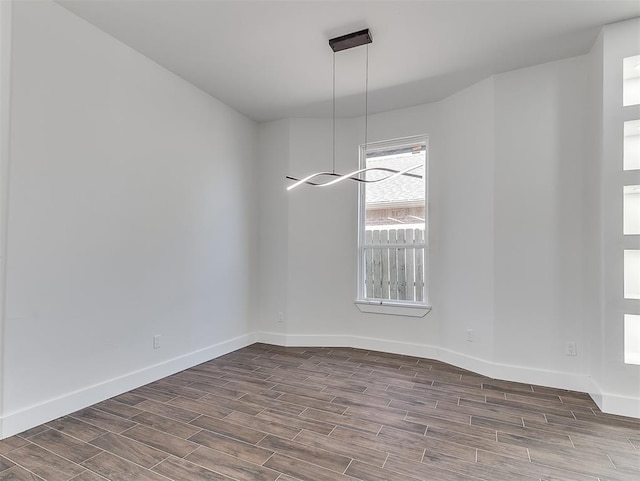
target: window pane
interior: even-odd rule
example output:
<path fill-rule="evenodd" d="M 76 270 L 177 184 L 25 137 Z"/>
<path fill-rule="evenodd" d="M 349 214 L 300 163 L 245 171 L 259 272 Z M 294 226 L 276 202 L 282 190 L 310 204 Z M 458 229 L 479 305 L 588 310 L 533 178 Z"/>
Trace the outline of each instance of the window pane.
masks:
<path fill-rule="evenodd" d="M 386 168 L 400 171 L 416 167 L 408 173 L 422 176 L 422 179 L 400 175 L 390 180 L 378 183 L 374 183 L 366 185 L 365 196 L 366 207 L 365 214 L 365 226 L 376 226 L 380 228 L 399 227 L 408 228 L 412 227 L 424 229 L 425 215 L 425 189 L 424 178 L 425 150 L 421 149 L 416 152 L 403 152 L 396 154 L 387 151 L 368 153 L 366 161 L 366 168 Z M 374 170 L 366 173 L 366 180 L 376 180 L 391 174 L 386 171 Z"/>
<path fill-rule="evenodd" d="M 623 210 L 624 214 L 623 219 L 623 231 L 624 235 L 636 235 L 640 234 L 640 185 L 624 186 L 623 205 Z"/>
<path fill-rule="evenodd" d="M 624 135 L 623 158 L 623 170 L 635 170 L 640 169 L 640 120 L 634 120 L 632 121 L 628 121 L 624 123 Z"/>
<path fill-rule="evenodd" d="M 624 250 L 624 299 L 640 299 L 640 250 Z"/>
<path fill-rule="evenodd" d="M 624 363 L 640 365 L 640 315 L 634 315 L 626 314 L 624 317 Z"/>
<path fill-rule="evenodd" d="M 636 56 L 630 57 L 623 59 L 623 106 L 640 105 L 640 55 Z"/>
<path fill-rule="evenodd" d="M 409 175 L 397 175 L 386 181 L 365 183 L 361 187 L 363 191 L 363 247 L 362 251 L 363 295 L 366 299 L 425 302 L 425 227 L 426 223 L 425 186 L 426 140 L 405 140 L 369 145 L 363 164 L 368 170 L 363 177 L 369 182 L 390 176 L 395 171 L 406 171 Z"/>

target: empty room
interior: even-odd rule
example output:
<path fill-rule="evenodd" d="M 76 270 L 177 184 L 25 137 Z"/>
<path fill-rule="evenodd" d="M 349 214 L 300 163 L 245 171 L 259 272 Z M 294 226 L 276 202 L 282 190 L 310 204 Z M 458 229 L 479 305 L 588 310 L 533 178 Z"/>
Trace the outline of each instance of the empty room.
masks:
<path fill-rule="evenodd" d="M 353 0 L 0 0 L 0 481 L 637 481 L 640 477 L 640 3 L 635 0 Z"/>

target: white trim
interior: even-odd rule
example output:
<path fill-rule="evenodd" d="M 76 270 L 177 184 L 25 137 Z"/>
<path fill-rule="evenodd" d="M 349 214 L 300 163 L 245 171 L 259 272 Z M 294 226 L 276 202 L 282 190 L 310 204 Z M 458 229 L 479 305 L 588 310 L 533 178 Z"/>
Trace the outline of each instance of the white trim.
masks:
<path fill-rule="evenodd" d="M 590 386 L 588 392 L 590 396 L 598 406 L 602 412 L 612 414 L 640 419 L 640 398 L 626 396 L 622 396 L 617 394 L 605 392 L 593 378 L 589 378 Z"/>
<path fill-rule="evenodd" d="M 424 317 L 431 310 L 431 306 L 422 304 L 414 304 L 416 305 L 408 304 L 396 303 L 385 301 L 377 301 L 357 300 L 353 302 L 361 312 L 368 313 L 393 315 L 409 317 Z"/>
<path fill-rule="evenodd" d="M 407 355 L 437 360 L 496 379 L 551 387 L 588 393 L 603 413 L 640 418 L 640 398 L 629 397 L 604 392 L 590 376 L 584 374 L 540 369 L 501 363 L 478 358 L 428 344 L 411 343 L 356 336 L 314 335 L 297 335 L 266 332 L 258 332 L 256 336 L 256 341 L 288 347 L 321 347 L 349 347 Z"/>
<path fill-rule="evenodd" d="M 0 440 L 91 405 L 165 377 L 247 346 L 256 342 L 256 334 L 252 333 L 221 342 L 199 350 L 132 372 L 116 378 L 101 382 L 50 400 L 14 412 L 0 418 Z"/>
<path fill-rule="evenodd" d="M 390 246 L 396 248 L 425 248 L 427 244 L 423 243 L 395 243 Z M 369 243 L 368 245 L 366 242 L 362 245 L 364 249 L 374 249 L 379 248 L 377 249 L 385 248 L 385 245 Z M 396 224 L 393 228 L 404 229 L 403 224 Z"/>
<path fill-rule="evenodd" d="M 566 389 L 587 392 L 589 378 L 585 375 L 517 366 L 489 361 L 435 346 L 426 344 L 412 343 L 356 336 L 314 335 L 301 335 L 270 333 L 258 333 L 257 338 L 264 342 L 273 343 L 288 347 L 322 347 L 350 347 L 426 358 L 440 361 L 496 379 L 540 385 L 562 389 Z"/>
<path fill-rule="evenodd" d="M 270 332 L 255 332 L 219 343 L 110 380 L 105 381 L 42 403 L 22 409 L 0 418 L 0 439 L 5 438 L 154 381 L 258 342 L 288 347 L 350 347 L 419 357 L 441 361 L 496 379 L 540 385 L 589 393 L 603 413 L 640 418 L 640 399 L 603 392 L 599 385 L 587 375 L 510 365 L 478 358 L 427 344 L 404 342 L 357 336 L 287 334 Z"/>
<path fill-rule="evenodd" d="M 365 210 L 377 210 L 386 208 L 403 207 L 425 207 L 425 199 L 421 199 L 418 201 L 390 201 L 370 202 L 366 204 Z M 366 229 L 371 226 L 365 226 Z"/>
<path fill-rule="evenodd" d="M 627 396 L 621 396 L 609 393 L 601 393 L 602 402 L 602 406 L 599 406 L 602 412 L 636 418 L 640 419 L 640 398 L 635 398 Z"/>

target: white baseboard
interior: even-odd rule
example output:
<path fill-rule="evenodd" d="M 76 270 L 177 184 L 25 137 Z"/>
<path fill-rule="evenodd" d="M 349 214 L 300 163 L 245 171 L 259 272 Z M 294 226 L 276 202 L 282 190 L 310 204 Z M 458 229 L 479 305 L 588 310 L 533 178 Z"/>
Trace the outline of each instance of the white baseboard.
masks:
<path fill-rule="evenodd" d="M 640 399 L 632 397 L 615 395 L 615 394 L 604 393 L 602 396 L 602 406 L 599 406 L 602 412 L 636 418 L 640 418 Z"/>
<path fill-rule="evenodd" d="M 297 335 L 263 332 L 256 333 L 256 339 L 260 342 L 290 347 L 300 347 L 304 346 L 349 347 L 394 353 L 434 359 L 496 379 L 525 383 L 588 393 L 594 400 L 603 413 L 640 418 L 640 399 L 603 392 L 597 384 L 587 375 L 539 369 L 493 362 L 430 345 L 400 342 L 356 336 L 308 335 Z"/>
<path fill-rule="evenodd" d="M 605 392 L 596 381 L 590 378 L 590 385 L 589 394 L 603 413 L 613 414 L 636 418 L 640 418 L 640 399 L 635 397 L 623 396 L 616 394 Z"/>
<path fill-rule="evenodd" d="M 0 419 L 0 440 L 71 413 L 120 394 L 210 360 L 257 342 L 256 335 L 252 333 L 224 341 L 219 343 L 121 376 L 113 379 L 98 383 L 54 399 L 10 413 Z"/>
<path fill-rule="evenodd" d="M 528 368 L 493 362 L 430 345 L 392 341 L 381 339 L 356 336 L 316 335 L 298 335 L 264 332 L 256 332 L 234 338 L 119 377 L 96 384 L 51 400 L 10 413 L 0 418 L 0 440 L 117 395 L 252 344 L 258 342 L 290 347 L 298 346 L 323 347 L 349 347 L 400 354 L 439 360 L 492 378 L 586 392 L 592 397 L 602 412 L 619 415 L 640 418 L 640 399 L 603 392 L 599 385 L 586 375 Z"/>

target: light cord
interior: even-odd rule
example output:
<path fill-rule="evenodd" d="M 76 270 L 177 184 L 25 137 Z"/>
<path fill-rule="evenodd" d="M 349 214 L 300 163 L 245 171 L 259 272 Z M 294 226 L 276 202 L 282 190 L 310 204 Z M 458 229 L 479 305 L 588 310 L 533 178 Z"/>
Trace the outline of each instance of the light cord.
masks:
<path fill-rule="evenodd" d="M 336 173 L 336 59 L 336 55 L 334 50 L 333 55 L 333 155 L 332 153 L 333 159 L 333 164 L 332 173 Z"/>
<path fill-rule="evenodd" d="M 368 135 L 368 92 L 369 70 L 369 43 L 366 46 L 366 61 L 365 92 L 365 131 L 364 135 L 365 139 L 364 144 L 365 162 L 365 166 L 366 164 L 367 147 Z"/>

